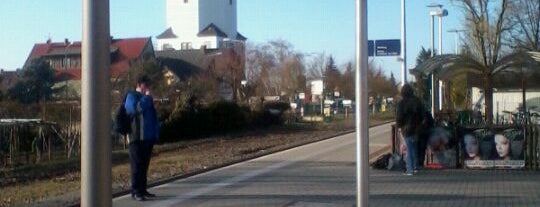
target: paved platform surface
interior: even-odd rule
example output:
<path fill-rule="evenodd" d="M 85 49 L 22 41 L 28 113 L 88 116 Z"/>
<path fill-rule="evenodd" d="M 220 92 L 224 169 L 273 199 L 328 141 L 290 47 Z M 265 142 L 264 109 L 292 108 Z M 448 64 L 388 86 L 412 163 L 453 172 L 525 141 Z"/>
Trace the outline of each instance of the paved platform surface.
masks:
<path fill-rule="evenodd" d="M 513 170 L 481 170 L 451 169 L 439 170 L 428 170 L 420 171 L 416 176 L 405 176 L 398 172 L 382 170 L 370 170 L 370 183 L 369 187 L 370 195 L 369 206 L 378 207 L 396 206 L 403 207 L 429 207 L 433 206 L 442 207 L 489 207 L 540 206 L 540 172 L 535 171 Z"/>
<path fill-rule="evenodd" d="M 263 157 L 176 181 L 149 189 L 159 197 L 143 202 L 135 202 L 128 195 L 114 199 L 114 206 L 127 206 L 131 207 L 142 206 L 160 207 L 167 206 L 196 206 L 237 207 L 242 206 L 315 207 L 356 206 L 356 182 L 355 137 L 353 133 Z M 370 194 L 369 207 L 489 207 L 540 206 L 540 171 L 510 170 L 477 170 L 455 169 L 438 169 L 436 170 L 423 170 L 414 176 L 404 176 L 402 172 L 382 170 L 370 170 L 369 187 Z M 370 129 L 370 149 L 371 155 L 389 148 L 390 125 L 384 125 Z"/>

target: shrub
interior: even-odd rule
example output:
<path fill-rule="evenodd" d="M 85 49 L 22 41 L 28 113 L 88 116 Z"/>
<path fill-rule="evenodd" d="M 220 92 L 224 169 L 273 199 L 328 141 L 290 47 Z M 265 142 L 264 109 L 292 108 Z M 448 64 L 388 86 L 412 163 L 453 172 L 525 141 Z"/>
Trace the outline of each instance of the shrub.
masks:
<path fill-rule="evenodd" d="M 206 107 L 196 108 L 186 108 L 176 113 L 169 119 L 163 123 L 161 131 L 161 138 L 162 142 L 170 142 L 177 141 L 182 138 L 197 138 L 221 133 L 225 133 L 244 129 L 248 126 L 250 110 L 246 107 L 237 105 L 236 103 L 226 102 L 219 101 L 211 104 Z"/>
<path fill-rule="evenodd" d="M 285 120 L 285 112 L 290 109 L 290 107 L 289 103 L 283 102 L 267 102 L 269 103 L 265 103 L 263 107 L 263 111 L 256 111 L 252 113 L 252 122 L 255 127 L 265 127 L 275 125 L 280 125 L 284 124 Z"/>
<path fill-rule="evenodd" d="M 243 130 L 248 128 L 265 127 L 273 125 L 279 125 L 283 124 L 285 120 L 284 116 L 286 111 L 290 108 L 288 103 L 280 102 L 274 102 L 265 104 L 262 111 L 252 111 L 246 106 L 242 106 L 232 102 L 219 101 L 211 104 L 205 107 L 186 107 L 179 111 L 173 114 L 170 118 L 163 122 L 161 129 L 161 142 L 174 142 L 183 139 L 191 139 Z"/>
<path fill-rule="evenodd" d="M 210 119 L 208 123 L 211 124 L 210 128 L 217 132 L 225 132 L 232 131 L 236 129 L 246 128 L 248 121 L 248 117 L 250 112 L 247 107 L 240 107 L 238 104 L 230 102 L 216 102 L 207 107 L 210 114 Z"/>

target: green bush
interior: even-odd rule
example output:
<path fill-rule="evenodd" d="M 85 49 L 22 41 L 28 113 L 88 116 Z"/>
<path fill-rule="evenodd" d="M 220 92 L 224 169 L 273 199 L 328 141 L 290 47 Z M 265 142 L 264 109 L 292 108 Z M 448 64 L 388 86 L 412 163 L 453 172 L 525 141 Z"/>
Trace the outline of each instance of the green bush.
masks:
<path fill-rule="evenodd" d="M 284 124 L 285 120 L 285 112 L 290 109 L 289 103 L 283 102 L 268 102 L 264 104 L 262 111 L 256 111 L 252 113 L 252 124 L 256 127 L 264 127 L 276 125 L 280 125 Z"/>
<path fill-rule="evenodd" d="M 247 107 L 240 107 L 238 104 L 230 102 L 216 102 L 209 105 L 207 110 L 208 110 L 210 115 L 208 123 L 211 124 L 207 127 L 213 131 L 218 132 L 225 132 L 232 131 L 236 129 L 240 129 L 246 127 L 248 123 L 248 117 L 250 112 Z"/>
<path fill-rule="evenodd" d="M 187 107 L 174 114 L 162 124 L 161 131 L 161 142 L 174 142 L 183 139 L 190 139 L 204 137 L 212 135 L 221 134 L 252 128 L 263 127 L 274 125 L 279 125 L 284 123 L 284 112 L 289 109 L 288 103 L 270 103 L 264 106 L 264 111 L 252 111 L 246 106 L 241 106 L 235 103 L 222 101 L 212 103 L 205 107 L 199 107 L 193 108 Z"/>
<path fill-rule="evenodd" d="M 182 110 L 171 116 L 171 118 L 164 122 L 161 129 L 161 142 L 172 142 L 177 141 L 180 139 L 205 137 L 206 136 L 230 132 L 246 128 L 249 122 L 248 118 L 250 113 L 249 109 L 230 102 L 215 102 L 206 107 L 196 108 L 187 108 Z"/>

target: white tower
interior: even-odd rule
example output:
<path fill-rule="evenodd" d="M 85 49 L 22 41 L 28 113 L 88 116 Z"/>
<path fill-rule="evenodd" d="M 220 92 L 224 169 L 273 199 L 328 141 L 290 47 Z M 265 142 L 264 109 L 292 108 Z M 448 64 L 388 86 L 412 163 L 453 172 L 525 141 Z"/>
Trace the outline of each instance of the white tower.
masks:
<path fill-rule="evenodd" d="M 226 47 L 230 42 L 243 41 L 247 39 L 237 32 L 237 0 L 166 0 L 166 24 L 168 28 L 164 32 L 157 36 L 158 50 L 177 49 L 198 49 L 202 46 L 206 46 L 206 48 L 217 48 Z"/>

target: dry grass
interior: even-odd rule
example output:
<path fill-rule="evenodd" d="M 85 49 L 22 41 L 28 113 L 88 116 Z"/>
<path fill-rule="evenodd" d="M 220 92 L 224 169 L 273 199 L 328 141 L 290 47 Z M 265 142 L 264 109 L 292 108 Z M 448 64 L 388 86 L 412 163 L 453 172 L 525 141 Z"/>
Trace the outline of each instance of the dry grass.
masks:
<path fill-rule="evenodd" d="M 149 182 L 153 182 L 204 170 L 229 163 L 254 157 L 310 142 L 319 140 L 353 128 L 353 122 L 349 121 L 339 121 L 328 124 L 311 125 L 299 127 L 282 127 L 251 132 L 246 132 L 229 136 L 208 138 L 204 139 L 157 146 L 155 147 L 149 170 Z M 53 178 L 38 180 L 32 180 L 0 188 L 2 193 L 0 201 L 0 206 L 40 206 L 64 206 L 78 202 L 80 189 L 80 177 L 79 168 L 65 174 Z M 112 171 L 113 193 L 128 190 L 130 185 L 129 161 L 125 159 L 114 163 Z M 373 120 L 374 125 L 385 120 Z"/>

